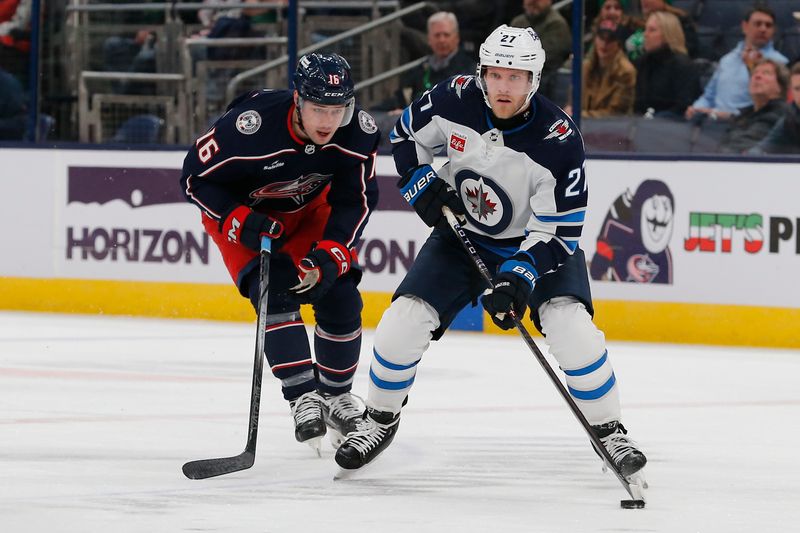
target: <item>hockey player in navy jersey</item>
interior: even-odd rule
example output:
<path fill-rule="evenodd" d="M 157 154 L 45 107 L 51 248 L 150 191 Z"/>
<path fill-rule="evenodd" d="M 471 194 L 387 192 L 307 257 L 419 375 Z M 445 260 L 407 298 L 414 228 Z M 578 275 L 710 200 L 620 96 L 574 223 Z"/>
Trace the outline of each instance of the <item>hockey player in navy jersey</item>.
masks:
<path fill-rule="evenodd" d="M 567 389 L 625 476 L 637 474 L 647 462 L 620 422 L 618 386 L 606 349 L 604 335 L 592 322 L 593 309 L 584 255 L 578 244 L 587 204 L 583 139 L 564 111 L 536 93 L 546 55 L 534 30 L 503 26 L 496 29 L 480 47 L 477 76 L 458 76 L 442 82 L 406 109 L 390 135 L 401 193 L 427 225 L 434 228 L 376 329 L 365 418 L 370 426 L 349 436 L 337 451 L 335 459 L 344 470 L 357 469 L 370 462 L 390 444 L 398 430 L 400 412 L 415 378 L 416 368 L 431 340 L 438 340 L 461 308 L 480 297 L 488 287 L 443 216 L 442 207 L 447 206 L 462 220 L 469 237 L 489 269 L 496 272 L 495 288 L 480 299 L 496 325 L 506 330 L 515 326 L 508 312 L 513 309 L 521 318 L 529 307 L 536 327 L 544 334 L 551 352 L 566 375 Z M 430 166 L 438 149 L 446 151 L 448 162 L 437 171 Z"/>
<path fill-rule="evenodd" d="M 259 90 L 236 98 L 209 131 L 195 141 L 183 164 L 182 186 L 187 199 L 201 209 L 203 225 L 219 249 L 238 291 L 258 305 L 260 236 L 273 238 L 264 352 L 273 374 L 282 381 L 282 391 L 294 418 L 296 440 L 311 444 L 317 451 L 328 426 L 334 446 L 361 423 L 362 408 L 350 392 L 360 352 L 362 299 L 357 288 L 361 275 L 354 249 L 379 196 L 375 176 L 376 151 L 380 134 L 372 116 L 354 106 L 354 86 L 349 65 L 341 56 L 312 53 L 300 58 L 294 79 L 295 91 Z M 317 325 L 314 334 L 315 364 L 299 309 L 302 303 L 312 303 Z"/>

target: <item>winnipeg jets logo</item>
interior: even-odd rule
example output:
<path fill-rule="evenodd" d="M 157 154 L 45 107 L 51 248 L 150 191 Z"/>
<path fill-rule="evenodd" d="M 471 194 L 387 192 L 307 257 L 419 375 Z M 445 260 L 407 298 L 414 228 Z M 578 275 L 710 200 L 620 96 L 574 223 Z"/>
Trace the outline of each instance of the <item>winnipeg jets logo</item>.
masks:
<path fill-rule="evenodd" d="M 250 197 L 256 200 L 269 199 L 282 199 L 291 198 L 295 203 L 299 205 L 303 203 L 306 197 L 310 195 L 329 182 L 332 177 L 332 173 L 327 175 L 323 174 L 312 173 L 291 181 L 274 182 L 267 185 L 250 193 Z"/>
<path fill-rule="evenodd" d="M 507 192 L 496 182 L 488 177 L 482 176 L 470 169 L 465 168 L 458 171 L 454 176 L 455 186 L 464 205 L 469 224 L 489 235 L 498 235 L 502 233 L 508 228 L 513 216 L 514 210 L 512 201 Z"/>
<path fill-rule="evenodd" d="M 556 138 L 560 141 L 563 141 L 574 132 L 566 119 L 560 119 L 549 127 L 548 131 L 551 132 L 543 138 L 546 140 Z"/>
<path fill-rule="evenodd" d="M 489 215 L 495 214 L 497 203 L 493 202 L 489 199 L 489 191 L 484 191 L 483 187 L 484 183 L 481 180 L 476 187 L 472 188 L 466 187 L 466 196 L 471 205 L 471 213 L 475 215 L 478 221 L 488 219 Z"/>
<path fill-rule="evenodd" d="M 461 98 L 461 94 L 463 89 L 467 87 L 472 80 L 472 76 L 460 76 L 456 78 L 451 82 L 451 88 L 454 88 L 458 98 Z"/>

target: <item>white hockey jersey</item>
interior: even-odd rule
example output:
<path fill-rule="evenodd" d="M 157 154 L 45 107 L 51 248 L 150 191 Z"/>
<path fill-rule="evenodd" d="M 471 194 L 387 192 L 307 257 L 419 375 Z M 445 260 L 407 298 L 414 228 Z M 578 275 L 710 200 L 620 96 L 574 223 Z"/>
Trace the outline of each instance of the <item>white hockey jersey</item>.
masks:
<path fill-rule="evenodd" d="M 584 220 L 588 194 L 584 165 L 585 157 L 583 141 L 574 123 L 560 108 L 541 96 L 534 95 L 525 121 L 514 129 L 502 130 L 494 126 L 487 106 L 473 76 L 456 76 L 437 85 L 405 110 L 390 135 L 395 162 L 400 176 L 419 165 L 432 163 L 434 154 L 445 150 L 449 161 L 438 170 L 439 176 L 452 185 L 459 194 L 467 212 L 466 229 L 475 235 L 476 243 L 507 257 L 519 250 L 529 253 L 538 273 L 543 274 L 556 268 L 577 248 Z"/>

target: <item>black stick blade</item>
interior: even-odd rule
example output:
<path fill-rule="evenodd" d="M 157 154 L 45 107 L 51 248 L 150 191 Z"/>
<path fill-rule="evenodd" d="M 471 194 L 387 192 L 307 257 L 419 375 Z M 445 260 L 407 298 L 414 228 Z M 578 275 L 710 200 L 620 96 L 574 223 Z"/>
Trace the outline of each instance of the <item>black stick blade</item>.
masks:
<path fill-rule="evenodd" d="M 231 473 L 247 469 L 253 466 L 255 459 L 254 453 L 248 452 L 243 452 L 242 454 L 232 457 L 198 460 L 189 462 L 183 465 L 182 470 L 185 476 L 190 479 L 204 479 Z"/>

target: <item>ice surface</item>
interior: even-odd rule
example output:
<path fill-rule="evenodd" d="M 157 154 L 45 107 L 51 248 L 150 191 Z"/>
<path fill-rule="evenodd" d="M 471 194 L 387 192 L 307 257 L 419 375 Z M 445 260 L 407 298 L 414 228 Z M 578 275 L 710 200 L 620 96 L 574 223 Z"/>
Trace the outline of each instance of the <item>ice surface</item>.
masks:
<path fill-rule="evenodd" d="M 0 532 L 58 532 L 428 532 L 800 532 L 799 351 L 612 343 L 609 350 L 621 388 L 625 424 L 649 456 L 646 510 L 622 510 L 618 502 L 628 496 L 611 474 L 605 474 L 576 421 L 519 338 L 450 332 L 425 355 L 395 442 L 384 455 L 353 479 L 334 482 L 333 450 L 325 443 L 322 460 L 294 440 L 290 416 L 275 379 L 265 375 L 257 459 L 253 469 L 209 480 L 186 480 L 180 470 L 185 461 L 240 453 L 245 443 L 252 367 L 253 325 L 0 312 Z M 372 333 L 366 333 L 354 391 L 364 396 Z"/>

